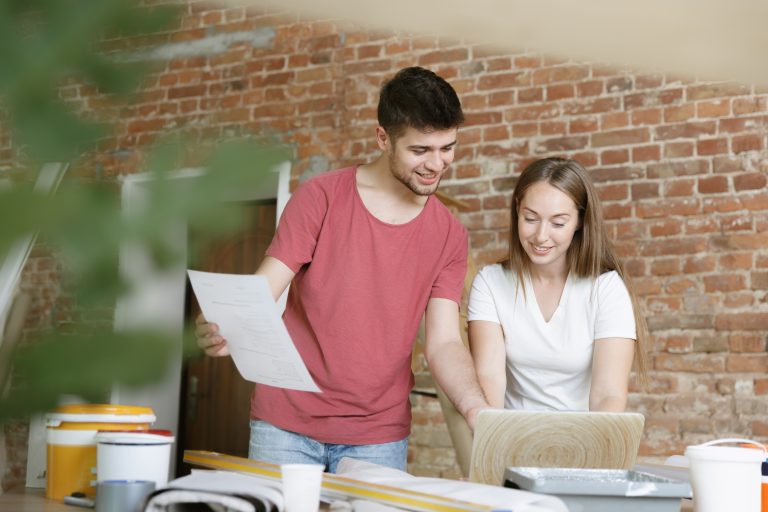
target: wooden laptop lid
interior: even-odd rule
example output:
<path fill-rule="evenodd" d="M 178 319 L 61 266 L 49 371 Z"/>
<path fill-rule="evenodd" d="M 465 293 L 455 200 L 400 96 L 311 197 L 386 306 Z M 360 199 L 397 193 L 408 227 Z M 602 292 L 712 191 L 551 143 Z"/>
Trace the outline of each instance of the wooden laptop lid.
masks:
<path fill-rule="evenodd" d="M 629 469 L 634 466 L 644 426 L 644 416 L 639 413 L 528 411 L 489 409 L 480 412 L 476 422 L 470 464 L 469 479 L 474 482 L 501 485 L 505 468 L 509 466 L 620 469 Z"/>

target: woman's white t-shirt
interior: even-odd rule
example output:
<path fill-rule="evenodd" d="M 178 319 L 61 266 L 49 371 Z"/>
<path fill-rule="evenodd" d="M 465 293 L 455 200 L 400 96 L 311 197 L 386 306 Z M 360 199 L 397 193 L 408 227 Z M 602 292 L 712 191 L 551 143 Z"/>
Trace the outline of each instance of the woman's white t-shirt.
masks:
<path fill-rule="evenodd" d="M 614 271 L 607 272 L 594 279 L 568 277 L 557 308 L 549 321 L 545 321 L 537 302 L 529 277 L 524 278 L 525 295 L 521 286 L 517 287 L 518 275 L 499 264 L 485 266 L 474 279 L 468 305 L 468 321 L 482 320 L 500 324 L 503 331 L 506 350 L 506 379 L 505 408 L 536 410 L 588 410 L 594 340 L 606 338 L 621 338 L 636 339 L 636 329 L 631 299 L 622 278 Z"/>

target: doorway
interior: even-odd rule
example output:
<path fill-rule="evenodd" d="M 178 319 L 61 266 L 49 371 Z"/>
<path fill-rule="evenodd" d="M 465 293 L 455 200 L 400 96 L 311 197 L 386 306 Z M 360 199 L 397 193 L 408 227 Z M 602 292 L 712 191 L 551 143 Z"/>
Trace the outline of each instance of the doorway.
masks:
<path fill-rule="evenodd" d="M 248 453 L 250 406 L 250 396 L 254 384 L 242 378 L 230 357 L 217 358 L 202 355 L 184 361 L 182 373 L 177 460 L 177 476 L 187 475 L 191 469 L 182 461 L 184 450 L 205 450 L 245 457 Z M 238 203 L 234 205 L 243 217 L 242 228 L 237 232 L 225 238 L 203 239 L 195 233 L 188 233 L 191 268 L 203 271 L 238 274 L 252 274 L 261 262 L 275 232 L 277 212 L 277 199 L 268 199 Z M 200 310 L 189 285 L 187 285 L 185 305 L 185 325 L 192 325 Z"/>

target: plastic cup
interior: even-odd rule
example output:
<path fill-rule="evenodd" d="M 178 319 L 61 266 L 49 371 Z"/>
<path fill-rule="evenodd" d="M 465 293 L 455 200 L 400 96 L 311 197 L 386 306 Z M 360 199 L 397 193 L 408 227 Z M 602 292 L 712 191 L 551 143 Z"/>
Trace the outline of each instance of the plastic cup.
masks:
<path fill-rule="evenodd" d="M 687 447 L 685 454 L 689 460 L 690 468 L 690 479 L 693 492 L 694 512 L 761 512 L 761 465 L 767 455 L 762 445 L 753 441 L 740 439 L 722 439 L 702 444 Z M 755 446 L 759 449 L 717 445 L 726 443 L 748 443 Z"/>
<path fill-rule="evenodd" d="M 319 508 L 319 502 L 324 466 L 320 464 L 282 464 L 281 469 L 285 512 L 317 512 Z"/>

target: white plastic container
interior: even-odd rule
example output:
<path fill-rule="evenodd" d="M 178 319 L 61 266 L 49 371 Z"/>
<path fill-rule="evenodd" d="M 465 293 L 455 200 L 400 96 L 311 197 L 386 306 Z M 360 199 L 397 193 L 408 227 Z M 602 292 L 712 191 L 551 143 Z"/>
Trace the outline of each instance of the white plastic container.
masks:
<path fill-rule="evenodd" d="M 720 439 L 699 445 L 687 446 L 685 454 L 689 461 L 690 479 L 693 492 L 694 508 L 695 512 L 761 512 L 761 465 L 767 456 L 763 445 L 754 441 L 741 439 Z M 718 446 L 733 443 L 754 445 L 757 449 L 733 446 Z"/>
<path fill-rule="evenodd" d="M 104 431 L 96 434 L 97 450 L 97 481 L 120 480 L 142 480 L 155 482 L 157 488 L 166 485 L 168 481 L 170 463 L 171 449 L 174 438 L 171 432 L 166 430 L 149 430 L 144 432 L 134 431 Z"/>

